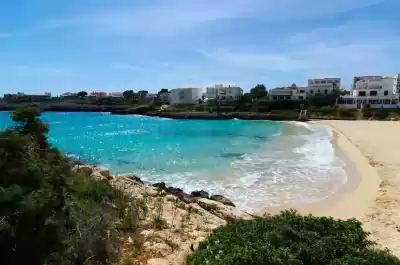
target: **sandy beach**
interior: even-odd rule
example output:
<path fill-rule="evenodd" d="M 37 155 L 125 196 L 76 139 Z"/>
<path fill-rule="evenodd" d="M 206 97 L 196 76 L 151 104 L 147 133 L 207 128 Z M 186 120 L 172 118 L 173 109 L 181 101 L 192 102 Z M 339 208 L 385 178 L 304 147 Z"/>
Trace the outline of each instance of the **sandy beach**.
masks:
<path fill-rule="evenodd" d="M 371 233 L 371 239 L 377 242 L 380 247 L 390 249 L 395 255 L 400 256 L 400 156 L 398 152 L 400 148 L 400 122 L 368 121 L 316 121 L 315 123 L 326 125 L 332 128 L 334 132 L 334 143 L 338 153 L 346 161 L 348 176 L 348 182 L 338 194 L 319 203 L 302 207 L 294 207 L 304 214 L 310 213 L 314 215 L 331 216 L 337 218 L 356 218 L 363 222 L 364 228 Z M 267 208 L 264 212 L 272 212 Z"/>

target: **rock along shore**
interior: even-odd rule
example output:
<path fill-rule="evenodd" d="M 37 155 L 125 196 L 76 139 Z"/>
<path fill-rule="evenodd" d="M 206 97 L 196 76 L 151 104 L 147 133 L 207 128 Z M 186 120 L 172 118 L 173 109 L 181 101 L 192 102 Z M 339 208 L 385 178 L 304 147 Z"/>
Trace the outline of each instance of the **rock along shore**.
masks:
<path fill-rule="evenodd" d="M 234 205 L 230 200 L 220 195 L 215 195 L 211 196 L 205 191 L 196 191 L 189 194 L 178 188 L 168 187 L 164 183 L 146 184 L 141 179 L 136 176 L 112 176 L 107 168 L 99 166 L 79 165 L 74 165 L 73 170 L 90 176 L 97 180 L 106 180 L 112 185 L 132 197 L 145 203 L 148 209 L 147 217 L 141 221 L 139 234 L 141 239 L 142 253 L 135 257 L 130 257 L 130 254 L 135 247 L 135 239 L 137 235 L 124 234 L 122 249 L 122 256 L 129 257 L 135 264 L 158 265 L 176 265 L 183 264 L 187 255 L 192 251 L 198 247 L 199 243 L 207 238 L 212 232 L 216 228 L 234 220 L 247 219 L 252 219 L 254 216 L 238 209 Z M 161 229 L 157 229 L 152 225 L 155 217 L 160 218 L 166 222 Z"/>

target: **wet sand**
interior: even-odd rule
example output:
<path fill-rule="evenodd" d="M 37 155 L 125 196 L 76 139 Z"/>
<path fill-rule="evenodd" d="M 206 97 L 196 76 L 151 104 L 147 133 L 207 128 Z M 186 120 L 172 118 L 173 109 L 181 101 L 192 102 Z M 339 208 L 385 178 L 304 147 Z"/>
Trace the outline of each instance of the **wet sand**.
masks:
<path fill-rule="evenodd" d="M 333 143 L 339 156 L 345 161 L 348 180 L 338 193 L 320 202 L 307 205 L 288 205 L 277 208 L 265 208 L 261 213 L 275 213 L 285 209 L 293 208 L 304 214 L 311 214 L 319 216 L 330 216 L 341 219 L 356 218 L 362 222 L 365 229 L 371 233 L 371 239 L 377 242 L 380 247 L 390 249 L 395 255 L 400 256 L 400 141 L 400 122 L 370 121 L 316 121 L 315 123 L 329 126 L 334 132 Z"/>
<path fill-rule="evenodd" d="M 335 131 L 333 142 L 338 153 L 346 163 L 346 168 L 348 175 L 348 181 L 336 195 L 318 203 L 303 206 L 291 205 L 277 209 L 265 208 L 263 213 L 273 213 L 283 209 L 292 208 L 298 209 L 300 213 L 327 216 L 331 216 L 335 218 L 357 218 L 362 222 L 365 229 L 371 233 L 371 239 L 377 242 L 379 247 L 390 249 L 395 255 L 400 256 L 400 130 L 400 122 L 390 121 L 316 121 L 315 123 L 329 126 Z"/>
<path fill-rule="evenodd" d="M 360 186 L 356 188 L 355 192 L 360 191 L 360 195 L 354 196 L 360 201 L 366 201 L 370 204 L 364 212 L 358 211 L 356 217 L 362 221 L 365 229 L 371 233 L 371 239 L 375 240 L 381 247 L 386 247 L 392 251 L 395 255 L 400 256 L 400 152 L 400 122 L 392 121 L 320 121 L 319 124 L 324 124 L 329 126 L 348 139 L 349 144 L 360 151 L 357 151 L 363 155 L 364 159 L 355 159 L 355 152 L 345 152 L 348 157 L 355 160 L 361 179 L 361 183 L 367 183 L 363 186 L 375 187 L 369 192 Z M 343 204 L 342 207 L 347 212 L 347 205 Z M 336 216 L 336 212 L 332 212 L 332 216 Z M 365 202 L 359 206 L 366 206 Z"/>

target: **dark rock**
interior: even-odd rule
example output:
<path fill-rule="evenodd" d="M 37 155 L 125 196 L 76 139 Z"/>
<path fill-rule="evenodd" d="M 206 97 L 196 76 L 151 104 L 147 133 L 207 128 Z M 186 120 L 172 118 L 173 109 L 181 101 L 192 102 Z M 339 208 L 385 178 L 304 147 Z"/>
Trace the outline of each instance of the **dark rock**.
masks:
<path fill-rule="evenodd" d="M 182 189 L 179 188 L 169 187 L 167 188 L 167 192 L 171 194 L 180 197 L 178 196 L 184 195 L 185 195 L 185 194 Z"/>
<path fill-rule="evenodd" d="M 129 176 L 125 176 L 130 179 L 138 182 L 144 184 L 144 183 L 140 178 L 135 175 L 131 175 Z"/>
<path fill-rule="evenodd" d="M 210 200 L 213 200 L 221 203 L 226 205 L 236 207 L 234 203 L 232 201 L 221 195 L 212 195 L 210 198 Z"/>
<path fill-rule="evenodd" d="M 173 195 L 178 197 L 181 200 L 186 203 L 192 203 L 196 202 L 196 199 L 192 196 L 186 193 L 181 189 L 179 188 L 169 187 L 165 190 L 169 193 Z"/>
<path fill-rule="evenodd" d="M 197 197 L 209 199 L 209 193 L 203 190 L 199 190 L 201 191 L 193 191 L 191 194 L 192 196 Z"/>
<path fill-rule="evenodd" d="M 152 186 L 158 188 L 162 189 L 166 189 L 166 184 L 163 182 L 158 183 L 152 184 Z"/>

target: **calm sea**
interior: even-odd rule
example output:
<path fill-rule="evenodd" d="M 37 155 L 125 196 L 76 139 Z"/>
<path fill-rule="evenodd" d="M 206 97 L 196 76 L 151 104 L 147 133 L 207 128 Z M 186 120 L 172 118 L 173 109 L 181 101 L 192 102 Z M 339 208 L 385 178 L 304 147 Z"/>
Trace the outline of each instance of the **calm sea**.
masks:
<path fill-rule="evenodd" d="M 43 118 L 50 126 L 49 141 L 66 154 L 82 161 L 92 164 L 101 164 L 111 169 L 114 175 L 135 174 L 150 182 L 163 181 L 170 185 L 181 188 L 188 192 L 193 190 L 204 189 L 213 193 L 223 194 L 234 201 L 241 209 L 256 210 L 266 206 L 275 206 L 294 202 L 307 203 L 320 200 L 333 193 L 347 180 L 342 161 L 336 157 L 331 142 L 331 132 L 323 126 L 300 123 L 284 123 L 264 121 L 225 120 L 221 121 L 173 120 L 140 116 L 116 116 L 105 113 L 44 113 Z M 0 112 L 0 129 L 12 125 L 7 112 Z"/>

